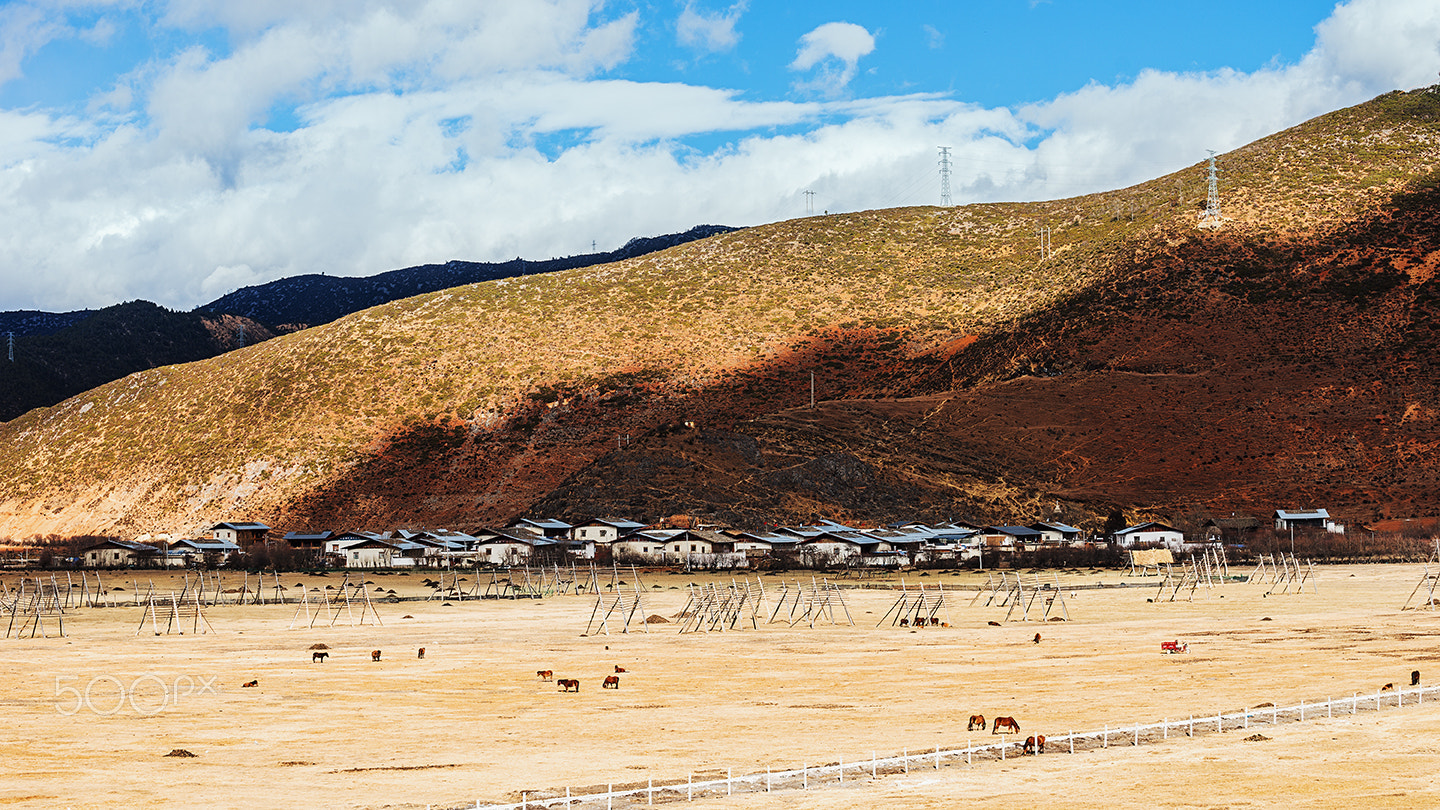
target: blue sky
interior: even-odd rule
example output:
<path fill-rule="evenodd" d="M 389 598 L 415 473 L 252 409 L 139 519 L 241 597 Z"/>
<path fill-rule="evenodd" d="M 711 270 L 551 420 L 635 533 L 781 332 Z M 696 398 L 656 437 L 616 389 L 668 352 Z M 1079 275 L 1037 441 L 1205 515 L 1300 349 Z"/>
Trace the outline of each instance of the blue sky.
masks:
<path fill-rule="evenodd" d="M 816 192 L 816 209 L 838 211 L 939 202 L 935 147 L 952 147 L 954 202 L 1061 197 L 1136 183 L 1380 92 L 1433 83 L 1440 61 L 1440 4 L 1425 0 L 1168 3 L 1036 1 L 787 4 L 768 2 L 533 0 L 457 3 L 440 0 L 14 0 L 0 5 L 0 298 L 0 309 L 94 307 L 139 297 L 186 309 L 242 286 L 304 272 L 365 275 L 420 262 L 565 255 L 704 222 L 749 225 L 803 215 L 805 190 Z"/>

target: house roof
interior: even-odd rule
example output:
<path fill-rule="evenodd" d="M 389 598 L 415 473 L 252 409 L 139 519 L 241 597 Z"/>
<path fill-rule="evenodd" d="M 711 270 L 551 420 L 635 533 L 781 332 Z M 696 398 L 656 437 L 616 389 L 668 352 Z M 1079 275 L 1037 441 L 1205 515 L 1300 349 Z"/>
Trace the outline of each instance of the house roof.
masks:
<path fill-rule="evenodd" d="M 156 554 L 161 552 L 158 548 L 141 543 L 110 538 L 106 538 L 80 550 L 83 552 L 108 547 L 114 547 L 142 554 Z"/>
<path fill-rule="evenodd" d="M 211 527 L 211 531 L 219 529 L 228 529 L 236 531 L 268 531 L 272 528 L 262 523 L 254 522 L 224 522 L 218 523 Z"/>
<path fill-rule="evenodd" d="M 596 525 L 596 524 L 609 526 L 621 531 L 629 531 L 643 529 L 646 524 L 623 518 L 610 518 L 596 518 L 576 526 Z"/>
<path fill-rule="evenodd" d="M 493 543 L 520 543 L 532 546 L 543 546 L 554 545 L 556 541 L 545 537 L 539 533 L 524 527 L 511 527 L 503 529 L 494 530 L 494 537 L 488 538 L 481 541 L 481 545 Z"/>
<path fill-rule="evenodd" d="M 1325 520 L 1331 517 L 1326 509 L 1319 509 L 1317 510 L 1276 510 L 1275 515 L 1278 519 L 1287 520 Z"/>
<path fill-rule="evenodd" d="M 1149 531 L 1172 532 L 1179 533 L 1177 530 L 1167 525 L 1155 522 L 1145 522 L 1122 529 L 1115 532 L 1116 536 Z"/>
<path fill-rule="evenodd" d="M 570 524 L 556 519 L 540 518 L 523 518 L 517 521 L 517 527 L 521 524 L 534 527 L 543 530 L 568 530 L 574 527 Z"/>
<path fill-rule="evenodd" d="M 222 552 L 238 551 L 240 547 L 236 544 L 227 540 L 201 539 L 182 538 L 171 542 L 171 549 L 180 545 L 185 545 L 197 550 L 207 552 L 211 551 Z"/>
<path fill-rule="evenodd" d="M 987 532 L 999 533 L 1018 538 L 1032 538 L 1041 536 L 1041 532 L 1029 527 L 1023 526 L 992 526 L 987 528 Z"/>
<path fill-rule="evenodd" d="M 296 541 L 303 542 L 323 542 L 329 540 L 334 536 L 334 532 L 330 530 L 325 530 L 317 533 L 309 533 L 292 531 L 285 534 L 283 539 L 288 542 Z"/>
<path fill-rule="evenodd" d="M 1079 528 L 1056 522 L 1038 522 L 1030 526 L 1040 531 L 1050 530 L 1060 532 L 1063 534 L 1080 534 Z"/>

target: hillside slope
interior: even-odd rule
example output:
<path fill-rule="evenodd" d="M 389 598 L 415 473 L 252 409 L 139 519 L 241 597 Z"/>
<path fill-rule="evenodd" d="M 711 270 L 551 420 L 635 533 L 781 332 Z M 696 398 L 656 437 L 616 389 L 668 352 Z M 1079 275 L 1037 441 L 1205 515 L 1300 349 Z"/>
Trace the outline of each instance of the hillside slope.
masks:
<path fill-rule="evenodd" d="M 1376 470 L 1392 464 L 1401 446 L 1426 453 L 1436 435 L 1422 410 L 1385 411 L 1415 437 L 1351 430 L 1371 416 L 1357 385 L 1371 385 L 1398 348 L 1419 357 L 1433 249 L 1423 247 L 1434 220 L 1426 190 L 1440 161 L 1436 92 L 1386 95 L 1224 155 L 1226 228 L 1209 235 L 1193 228 L 1205 178 L 1199 167 L 1119 191 L 1051 202 L 886 210 L 809 218 L 726 234 L 617 264 L 463 287 L 399 301 L 208 361 L 144 372 L 0 426 L 0 535 L 190 529 L 218 519 L 247 517 L 284 527 L 474 526 L 505 520 L 529 508 L 626 512 L 642 517 L 709 505 L 757 519 L 829 514 L 879 519 L 925 511 L 1004 511 L 1062 499 L 1080 511 L 1117 501 L 1144 509 L 1213 499 L 1269 497 L 1270 470 L 1296 477 L 1293 491 L 1362 506 L 1369 495 L 1327 466 L 1352 435 Z M 1305 455 L 1302 438 L 1270 449 L 1261 440 L 1322 427 L 1332 456 Z M 1056 255 L 1041 263 L 1033 253 L 1034 227 L 1050 222 Z M 1424 484 L 1399 480 L 1387 501 L 1418 497 Z M 1292 400 L 1297 389 L 1327 391 L 1327 405 Z M 1278 368 L 1310 374 L 1276 387 Z M 811 372 L 823 407 L 808 411 Z M 1281 456 L 1273 468 L 1250 463 L 1268 451 Z M 1365 238 L 1384 247 L 1354 254 Z"/>

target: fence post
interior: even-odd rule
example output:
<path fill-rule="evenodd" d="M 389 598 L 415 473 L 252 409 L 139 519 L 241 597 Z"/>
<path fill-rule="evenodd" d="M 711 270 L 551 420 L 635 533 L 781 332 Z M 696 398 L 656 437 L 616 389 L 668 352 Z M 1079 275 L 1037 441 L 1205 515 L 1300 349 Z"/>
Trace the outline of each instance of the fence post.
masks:
<path fill-rule="evenodd" d="M 1278 703 L 1272 702 L 1272 725 L 1278 724 Z"/>
<path fill-rule="evenodd" d="M 972 759 L 973 743 L 972 739 L 967 738 L 967 768 L 972 764 Z"/>
<path fill-rule="evenodd" d="M 649 777 L 647 784 L 647 805 L 653 805 L 653 777 Z"/>
<path fill-rule="evenodd" d="M 872 748 L 872 779 L 877 776 L 877 772 L 876 753 Z"/>
<path fill-rule="evenodd" d="M 571 789 L 567 785 L 566 790 L 566 803 L 565 805 L 567 809 L 571 807 Z"/>
<path fill-rule="evenodd" d="M 802 763 L 802 789 L 808 789 L 808 763 Z"/>
<path fill-rule="evenodd" d="M 1104 731 L 1102 739 L 1102 748 L 1108 748 L 1108 724 L 1105 724 Z"/>
<path fill-rule="evenodd" d="M 607 810 L 613 810 L 613 783 L 607 783 Z"/>
<path fill-rule="evenodd" d="M 908 748 L 906 749 L 902 749 L 902 756 L 904 763 L 904 773 L 907 774 L 909 773 L 909 767 Z"/>
<path fill-rule="evenodd" d="M 1327 718 L 1333 718 L 1333 698 L 1327 696 Z"/>
<path fill-rule="evenodd" d="M 1074 753 L 1074 739 L 1073 730 L 1068 732 L 1069 751 L 1070 755 Z"/>
<path fill-rule="evenodd" d="M 1302 698 L 1299 702 L 1299 716 L 1300 722 L 1304 722 L 1305 718 L 1305 704 Z"/>
<path fill-rule="evenodd" d="M 1140 727 L 1138 723 L 1135 728 L 1134 735 L 1134 745 L 1137 746 L 1139 745 L 1139 733 Z"/>
<path fill-rule="evenodd" d="M 526 810 L 527 806 L 527 796 L 526 792 L 522 791 L 522 797 L 521 810 Z"/>
<path fill-rule="evenodd" d="M 1162 721 L 1162 739 L 1168 740 L 1168 717 Z"/>
<path fill-rule="evenodd" d="M 935 748 L 935 769 L 938 770 L 940 766 L 940 746 L 937 744 Z"/>
<path fill-rule="evenodd" d="M 687 774 L 687 801 L 693 801 L 693 774 Z"/>
<path fill-rule="evenodd" d="M 1248 708 L 1242 709 L 1243 721 L 1243 728 L 1248 730 Z"/>
<path fill-rule="evenodd" d="M 1006 760 L 1006 749 L 1008 746 L 1002 742 L 1000 750 L 1001 754 L 1001 758 L 1002 762 Z"/>
<path fill-rule="evenodd" d="M 1352 692 L 1352 715 L 1358 713 L 1358 692 Z"/>
<path fill-rule="evenodd" d="M 843 757 L 837 757 L 839 778 L 839 784 L 843 784 L 844 780 L 843 771 L 844 768 L 843 763 Z"/>
<path fill-rule="evenodd" d="M 766 793 L 771 792 L 771 773 L 770 766 L 767 765 L 766 776 Z"/>
<path fill-rule="evenodd" d="M 1223 715 L 1217 711 L 1217 733 L 1223 733 Z"/>

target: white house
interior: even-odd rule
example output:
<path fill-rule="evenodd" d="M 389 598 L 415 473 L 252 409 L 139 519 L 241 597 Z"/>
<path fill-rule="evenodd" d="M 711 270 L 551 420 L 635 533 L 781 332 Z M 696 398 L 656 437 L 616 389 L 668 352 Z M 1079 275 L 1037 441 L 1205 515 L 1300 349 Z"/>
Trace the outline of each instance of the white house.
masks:
<path fill-rule="evenodd" d="M 85 548 L 81 551 L 85 567 L 132 567 L 154 564 L 160 553 L 158 548 L 140 543 L 113 539 L 106 539 Z"/>
<path fill-rule="evenodd" d="M 252 522 L 222 522 L 210 527 L 211 539 L 233 543 L 241 548 L 258 542 L 262 543 L 266 540 L 271 528 L 262 523 Z"/>
<path fill-rule="evenodd" d="M 490 536 L 481 538 L 475 548 L 477 565 L 505 566 L 525 564 L 540 550 L 558 545 L 560 541 L 547 538 L 539 532 L 523 528 L 514 527 L 493 531 Z"/>
<path fill-rule="evenodd" d="M 1116 531 L 1114 537 L 1117 545 L 1123 548 L 1132 548 L 1138 545 L 1164 547 L 1177 551 L 1185 547 L 1185 538 L 1182 532 L 1164 524 L 1153 522 L 1146 522 Z"/>
<path fill-rule="evenodd" d="M 1291 529 L 1314 528 L 1322 529 L 1333 534 L 1345 534 L 1345 526 L 1334 521 L 1325 509 L 1316 510 L 1277 510 L 1274 514 L 1275 530 L 1284 531 Z"/>
<path fill-rule="evenodd" d="M 675 529 L 639 530 L 611 544 L 613 558 L 619 562 L 632 561 L 650 564 L 660 564 L 665 562 L 668 542 L 676 536 L 684 534 L 685 530 Z"/>
<path fill-rule="evenodd" d="M 169 557 L 179 557 L 182 565 L 194 565 L 206 561 L 207 555 L 216 565 L 222 565 L 241 549 L 233 542 L 221 540 L 191 539 L 175 539 L 168 544 Z"/>

